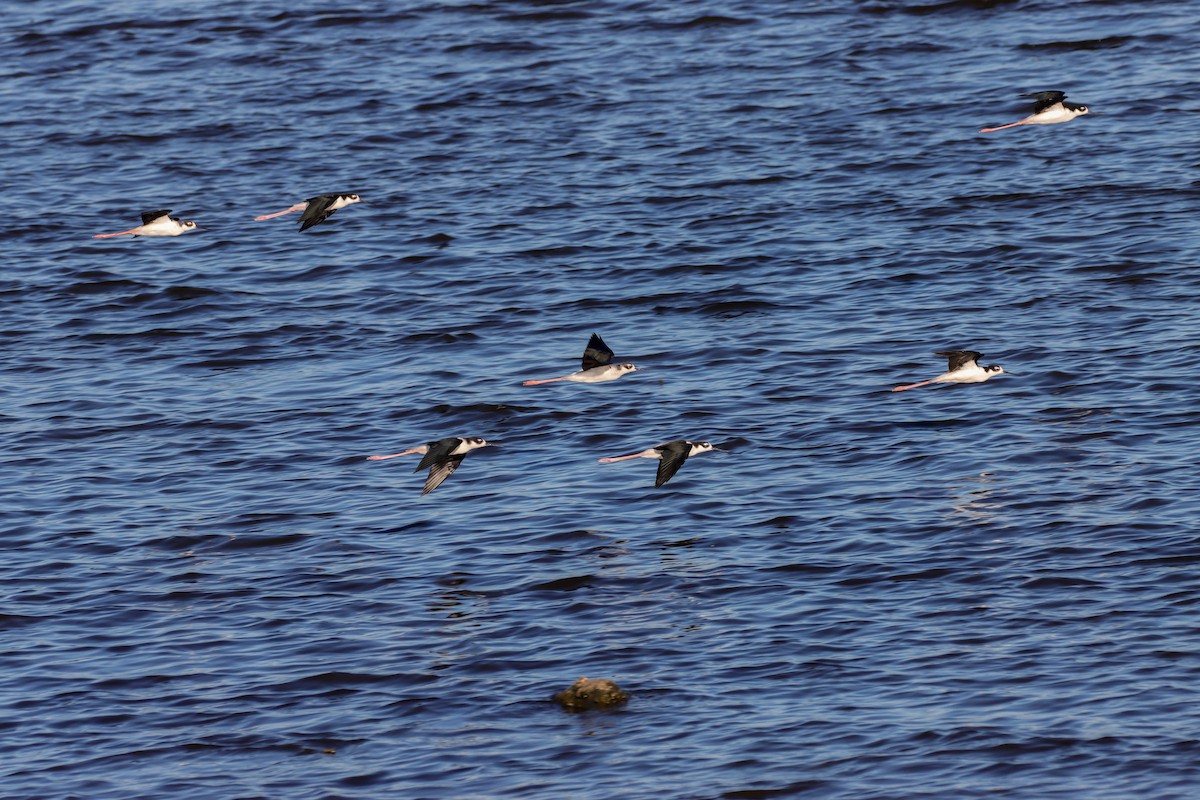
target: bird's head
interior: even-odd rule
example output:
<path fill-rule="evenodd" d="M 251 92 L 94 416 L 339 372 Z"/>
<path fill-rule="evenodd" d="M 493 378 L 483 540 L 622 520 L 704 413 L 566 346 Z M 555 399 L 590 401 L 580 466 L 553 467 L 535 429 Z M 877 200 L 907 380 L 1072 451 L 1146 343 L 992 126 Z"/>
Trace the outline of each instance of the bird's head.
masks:
<path fill-rule="evenodd" d="M 691 451 L 689 455 L 695 455 L 699 453 L 708 452 L 717 449 L 709 442 L 691 442 Z"/>
<path fill-rule="evenodd" d="M 633 363 L 627 363 L 616 364 L 616 369 L 622 374 L 639 370 Z"/>
<path fill-rule="evenodd" d="M 361 202 L 361 197 L 357 194 L 351 194 L 343 195 L 344 201 L 348 204 Z"/>
<path fill-rule="evenodd" d="M 464 452 L 482 447 L 489 446 L 489 442 L 488 442 L 482 438 L 474 437 L 464 439 L 463 448 L 464 446 Z"/>
<path fill-rule="evenodd" d="M 181 221 L 181 227 L 185 230 L 193 230 L 198 228 L 197 222 L 193 221 Z"/>
<path fill-rule="evenodd" d="M 989 365 L 984 368 L 984 371 L 990 375 L 1004 374 L 1005 371 L 1002 366 L 998 365 Z"/>

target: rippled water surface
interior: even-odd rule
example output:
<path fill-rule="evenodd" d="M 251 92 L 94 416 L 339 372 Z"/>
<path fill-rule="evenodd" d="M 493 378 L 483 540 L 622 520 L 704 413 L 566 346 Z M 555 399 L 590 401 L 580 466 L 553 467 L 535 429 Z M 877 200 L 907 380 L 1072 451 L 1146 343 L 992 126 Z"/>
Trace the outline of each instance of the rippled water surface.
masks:
<path fill-rule="evenodd" d="M 841 0 L 827 3 L 490 0 L 430 4 L 301 2 L 2 3 L 1 149 L 6 187 L 0 338 L 4 482 L 0 796 L 16 798 L 333 797 L 576 798 L 1194 798 L 1200 790 L 1200 545 L 1194 365 L 1200 356 L 1197 7 L 1187 0 Z M 472 454 L 437 492 L 422 497 L 416 459 L 364 460 L 453 435 L 499 441 Z M 592 331 L 646 371 L 606 384 L 519 385 L 572 372 Z M 1058 88 L 1099 113 L 1066 124 L 977 132 L 1024 116 L 1021 93 Z M 651 461 L 596 462 L 679 438 L 714 441 L 730 452 L 697 455 L 661 490 Z M 888 391 L 941 372 L 950 348 L 978 349 L 1009 373 L 982 384 Z M 620 710 L 565 713 L 549 697 L 581 675 L 614 678 L 632 697 Z M 256 223 L 253 218 L 323 192 L 359 192 L 365 200 L 301 235 L 294 215 Z M 96 239 L 163 208 L 204 228 L 177 238 Z"/>

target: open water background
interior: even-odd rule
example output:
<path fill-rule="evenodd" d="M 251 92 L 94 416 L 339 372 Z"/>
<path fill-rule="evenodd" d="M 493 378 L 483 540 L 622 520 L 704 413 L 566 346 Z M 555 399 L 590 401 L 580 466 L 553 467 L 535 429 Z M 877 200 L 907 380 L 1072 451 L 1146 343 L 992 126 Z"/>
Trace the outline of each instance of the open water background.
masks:
<path fill-rule="evenodd" d="M 68 2 L 0 2 L 0 147 L 6 195 L 0 337 L 3 506 L 0 796 L 7 798 L 972 798 L 1194 798 L 1200 790 L 1200 554 L 1195 369 L 1200 353 L 1197 6 L 1189 0 L 568 2 Z M 498 439 L 424 499 L 413 459 L 371 463 L 363 458 L 455 434 Z M 570 373 L 592 330 L 648 371 L 608 384 L 519 387 L 520 379 Z M 981 136 L 977 129 L 1023 117 L 1022 92 L 1059 88 L 1105 115 Z M 699 455 L 659 491 L 652 462 L 595 463 L 683 436 L 728 444 L 733 452 Z M 943 371 L 943 348 L 977 348 L 1012 373 L 982 384 L 887 391 Z M 580 675 L 615 678 L 633 697 L 622 711 L 567 714 L 548 699 Z M 360 192 L 366 200 L 301 236 L 292 217 L 252 220 L 321 192 Z M 178 238 L 91 240 L 160 207 L 207 228 Z"/>

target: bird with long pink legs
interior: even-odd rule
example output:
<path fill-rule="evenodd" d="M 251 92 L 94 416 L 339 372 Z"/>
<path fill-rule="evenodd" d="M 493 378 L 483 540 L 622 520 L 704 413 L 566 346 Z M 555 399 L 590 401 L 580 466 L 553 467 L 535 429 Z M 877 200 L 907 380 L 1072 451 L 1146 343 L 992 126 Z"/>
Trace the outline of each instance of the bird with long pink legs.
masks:
<path fill-rule="evenodd" d="M 93 238 L 110 238 L 127 235 L 136 236 L 176 236 L 198 228 L 197 223 L 193 221 L 181 221 L 174 217 L 170 217 L 170 210 L 158 210 L 141 213 L 142 224 L 129 230 L 118 232 L 93 235 Z"/>
<path fill-rule="evenodd" d="M 977 361 L 983 355 L 976 351 L 939 351 L 934 354 L 946 357 L 948 361 L 948 371 L 932 379 L 895 387 L 891 391 L 897 392 L 937 383 L 978 383 L 983 382 L 996 375 L 1002 374 L 1006 371 L 999 365 L 980 366 Z"/>
<path fill-rule="evenodd" d="M 1024 125 L 1039 124 L 1056 124 L 1070 121 L 1076 117 L 1090 113 L 1087 106 L 1065 101 L 1066 94 L 1060 91 L 1044 91 L 1023 95 L 1034 99 L 1033 112 L 1017 122 L 980 129 L 981 133 L 992 132 Z"/>
<path fill-rule="evenodd" d="M 593 333 L 582 357 L 581 370 L 565 376 L 551 379 L 534 379 L 522 381 L 522 386 L 532 386 L 564 381 L 587 383 L 606 382 L 616 380 L 632 372 L 641 370 L 631 363 L 612 363 L 614 354 L 597 333 Z"/>
<path fill-rule="evenodd" d="M 349 205 L 361 202 L 361 197 L 357 194 L 327 194 L 316 196 L 277 212 L 256 216 L 255 221 L 261 221 L 281 216 L 298 211 L 304 212 L 300 220 L 302 232 L 324 221 L 336 211 Z"/>
<path fill-rule="evenodd" d="M 490 445 L 482 438 L 449 437 L 444 439 L 417 446 L 398 453 L 383 455 L 371 455 L 366 460 L 379 461 L 418 453 L 424 456 L 413 471 L 429 470 L 421 496 L 433 491 L 439 486 L 458 468 L 466 454 L 473 450 Z"/>
<path fill-rule="evenodd" d="M 680 469 L 689 456 L 720 449 L 708 442 L 694 442 L 686 440 L 676 440 L 635 453 L 622 456 L 601 458 L 598 463 L 607 464 L 638 458 L 658 459 L 659 463 L 656 475 L 655 488 L 659 488 L 669 481 Z"/>

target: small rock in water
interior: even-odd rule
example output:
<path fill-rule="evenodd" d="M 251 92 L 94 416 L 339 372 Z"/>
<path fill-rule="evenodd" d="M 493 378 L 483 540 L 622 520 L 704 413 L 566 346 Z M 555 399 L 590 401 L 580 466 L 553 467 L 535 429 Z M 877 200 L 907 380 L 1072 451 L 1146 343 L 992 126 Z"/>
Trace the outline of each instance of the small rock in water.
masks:
<path fill-rule="evenodd" d="M 599 708 L 613 708 L 628 701 L 628 694 L 619 688 L 615 682 L 607 679 L 592 679 L 585 676 L 578 679 L 569 688 L 554 695 L 553 699 L 568 711 L 581 711 Z"/>

